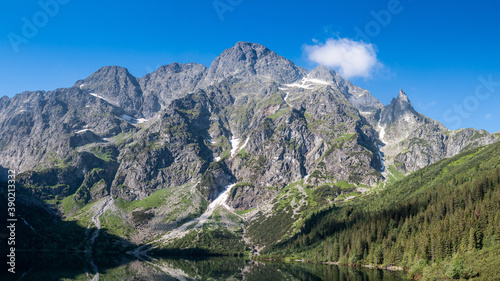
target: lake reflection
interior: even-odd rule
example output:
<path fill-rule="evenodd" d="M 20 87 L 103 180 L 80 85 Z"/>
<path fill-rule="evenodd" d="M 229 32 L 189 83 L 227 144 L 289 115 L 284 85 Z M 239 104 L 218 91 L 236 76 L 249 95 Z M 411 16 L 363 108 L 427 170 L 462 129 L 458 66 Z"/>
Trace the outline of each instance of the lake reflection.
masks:
<path fill-rule="evenodd" d="M 246 280 L 250 281 L 303 280 L 362 281 L 394 281 L 405 280 L 402 272 L 393 272 L 381 270 L 328 265 L 296 263 L 266 263 L 251 261 L 240 258 L 216 257 L 195 259 L 175 258 L 150 258 L 136 259 L 129 256 L 106 256 L 96 257 L 90 262 L 82 255 L 29 254 L 23 253 L 23 260 L 19 260 L 16 276 L 7 275 L 8 279 L 0 278 L 4 280 Z"/>

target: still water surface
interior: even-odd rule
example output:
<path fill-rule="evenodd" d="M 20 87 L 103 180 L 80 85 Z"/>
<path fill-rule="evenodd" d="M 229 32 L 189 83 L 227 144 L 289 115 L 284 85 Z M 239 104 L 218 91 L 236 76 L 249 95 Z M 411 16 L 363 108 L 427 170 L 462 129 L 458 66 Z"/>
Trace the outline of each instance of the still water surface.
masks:
<path fill-rule="evenodd" d="M 136 259 L 129 256 L 109 256 L 95 257 L 89 262 L 84 255 L 54 254 L 25 254 L 23 259 L 18 261 L 18 266 L 16 275 L 0 275 L 2 280 L 80 280 L 84 281 L 91 280 L 238 280 L 258 281 L 301 280 L 313 281 L 317 280 L 342 281 L 396 281 L 405 280 L 403 273 L 374 269 L 358 268 L 330 265 L 295 263 L 266 263 L 251 261 L 240 258 L 217 257 L 193 259 L 177 258 L 152 258 Z"/>

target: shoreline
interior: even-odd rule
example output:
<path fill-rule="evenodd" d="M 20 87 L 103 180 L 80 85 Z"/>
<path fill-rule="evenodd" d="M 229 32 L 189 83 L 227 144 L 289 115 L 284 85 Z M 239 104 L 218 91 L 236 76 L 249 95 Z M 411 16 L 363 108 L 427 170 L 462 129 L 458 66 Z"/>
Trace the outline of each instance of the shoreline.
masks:
<path fill-rule="evenodd" d="M 375 265 L 369 264 L 345 264 L 338 262 L 318 262 L 301 259 L 296 259 L 298 260 L 290 260 L 294 262 L 311 263 L 330 265 L 356 267 L 375 268 L 384 270 L 393 271 L 404 271 L 406 272 L 407 270 L 399 266 L 390 265 L 390 266 Z M 286 262 L 286 259 L 281 261 Z"/>
<path fill-rule="evenodd" d="M 329 265 L 345 266 L 354 267 L 355 267 L 376 268 L 391 271 L 407 271 L 403 268 L 398 266 L 392 266 L 394 265 L 383 267 L 385 266 L 379 265 L 374 265 L 370 264 L 366 265 L 362 264 L 363 265 L 351 264 L 343 264 L 339 262 L 315 262 L 304 260 L 295 260 L 295 261 L 307 263 L 313 263 Z"/>

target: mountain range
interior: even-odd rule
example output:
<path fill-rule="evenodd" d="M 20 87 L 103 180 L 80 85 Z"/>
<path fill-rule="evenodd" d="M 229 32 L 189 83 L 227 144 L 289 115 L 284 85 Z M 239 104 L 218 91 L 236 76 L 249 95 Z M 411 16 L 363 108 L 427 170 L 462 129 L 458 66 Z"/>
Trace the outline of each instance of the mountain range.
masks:
<path fill-rule="evenodd" d="M 242 253 L 246 247 L 256 253 L 299 231 L 309 213 L 322 207 L 383 189 L 387 185 L 442 159 L 498 141 L 500 135 L 477 129 L 448 130 L 444 125 L 416 111 L 403 89 L 385 106 L 368 91 L 353 84 L 331 69 L 319 66 L 309 71 L 257 43 L 238 42 L 215 59 L 209 68 L 197 63 L 165 65 L 141 78 L 136 78 L 124 68 L 116 66 L 104 67 L 70 87 L 47 91 L 26 92 L 0 99 L 0 170 L 16 170 L 24 202 L 33 202 L 34 198 L 52 215 L 67 221 L 77 221 L 83 228 L 96 229 L 97 234 L 83 237 L 88 243 L 76 247 L 90 251 L 97 245 L 101 228 L 132 243 L 123 248 L 137 254 L 151 249 L 184 248 L 193 236 L 219 232 L 227 240 L 236 240 L 235 245 Z M 284 222 L 284 227 L 267 236 L 254 231 L 260 223 L 274 221 Z M 314 192 L 322 192 L 325 202 L 312 204 L 307 198 Z"/>

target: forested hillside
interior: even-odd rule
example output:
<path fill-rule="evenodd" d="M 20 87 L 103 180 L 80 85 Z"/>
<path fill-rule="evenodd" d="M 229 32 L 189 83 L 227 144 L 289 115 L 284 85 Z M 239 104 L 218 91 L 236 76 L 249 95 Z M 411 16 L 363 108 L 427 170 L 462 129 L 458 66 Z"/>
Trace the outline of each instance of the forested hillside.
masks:
<path fill-rule="evenodd" d="M 443 160 L 412 174 L 388 187 L 355 200 L 331 206 L 325 210 L 314 213 L 306 222 L 300 233 L 268 250 L 265 257 L 280 258 L 292 257 L 315 261 L 331 261 L 347 264 L 395 265 L 408 269 L 410 277 L 438 276 L 449 278 L 468 278 L 473 277 L 479 280 L 494 280 L 500 276 L 500 187 L 500 142 L 488 146 L 467 151 L 451 158 Z"/>

